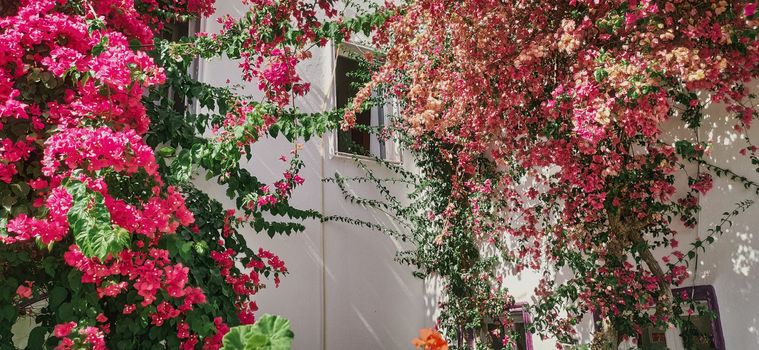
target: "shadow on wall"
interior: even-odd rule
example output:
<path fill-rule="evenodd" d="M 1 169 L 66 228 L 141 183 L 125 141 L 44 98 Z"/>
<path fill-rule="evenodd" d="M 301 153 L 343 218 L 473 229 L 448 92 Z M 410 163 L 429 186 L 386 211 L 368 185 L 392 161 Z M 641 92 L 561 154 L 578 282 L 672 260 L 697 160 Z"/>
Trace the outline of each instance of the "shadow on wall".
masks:
<path fill-rule="evenodd" d="M 411 339 L 417 336 L 418 329 L 432 326 L 431 309 L 428 304 L 423 281 L 412 276 L 413 269 L 394 260 L 397 252 L 411 248 L 408 244 L 378 231 L 339 222 L 326 222 L 324 226 L 326 271 L 325 276 L 326 307 L 325 314 L 327 331 L 326 340 L 326 349 L 384 349 L 391 350 L 411 348 Z M 324 183 L 325 205 L 324 214 L 344 216 L 390 227 L 399 228 L 388 214 L 352 203 L 345 199 L 338 186 L 333 183 Z M 325 160 L 325 177 L 332 177 L 336 173 L 345 178 L 365 176 L 364 170 L 357 168 L 354 160 L 327 156 Z M 374 184 L 347 182 L 346 187 L 347 193 L 363 198 L 379 200 L 379 194 Z M 371 162 L 365 162 L 380 177 L 391 177 Z M 388 186 L 393 193 L 403 194 L 404 186 Z"/>
<path fill-rule="evenodd" d="M 698 285 L 711 284 L 715 288 L 721 315 L 723 331 L 727 349 L 759 349 L 759 303 L 755 303 L 759 295 L 755 286 L 759 278 L 759 242 L 756 237 L 759 226 L 759 203 L 754 203 L 746 212 L 733 218 L 727 227 L 721 227 L 724 232 L 706 252 L 699 255 L 698 270 L 692 280 L 687 281 L 686 285 Z M 710 142 L 711 153 L 708 161 L 712 164 L 728 169 L 759 184 L 759 169 L 752 165 L 749 158 L 739 154 L 740 149 L 749 145 L 731 128 L 735 123 L 734 118 L 726 113 L 717 106 L 709 106 L 704 123 L 709 132 L 701 137 Z M 738 182 L 712 174 L 714 178 L 714 186 L 710 192 L 700 198 L 702 209 L 699 218 L 698 236 L 703 238 L 719 224 L 724 212 L 730 212 L 736 208 L 736 203 L 746 200 L 759 201 L 759 195 L 755 192 L 757 188 L 746 188 Z M 759 131 L 755 125 L 748 133 L 750 141 L 759 140 Z"/>

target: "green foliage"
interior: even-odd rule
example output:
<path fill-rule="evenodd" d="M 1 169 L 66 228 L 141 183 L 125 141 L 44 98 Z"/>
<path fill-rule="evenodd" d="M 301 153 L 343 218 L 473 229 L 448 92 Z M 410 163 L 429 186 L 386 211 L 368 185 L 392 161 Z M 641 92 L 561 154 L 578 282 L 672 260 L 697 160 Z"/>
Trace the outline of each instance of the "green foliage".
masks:
<path fill-rule="evenodd" d="M 14 349 L 12 328 L 19 318 L 33 318 L 37 325 L 30 334 L 29 349 L 54 348 L 60 340 L 52 336 L 55 325 L 76 320 L 77 327 L 106 326 L 104 316 L 111 329 L 105 340 L 109 349 L 176 349 L 183 340 L 177 335 L 181 319 L 186 320 L 187 331 L 198 339 L 200 347 L 205 339 L 216 334 L 215 317 L 232 327 L 240 324 L 242 301 L 211 253 L 235 251 L 233 267 L 224 268 L 224 273 L 241 277 L 243 266 L 255 263 L 255 273 L 276 279 L 287 272 L 284 268 L 275 269 L 265 264 L 237 230 L 243 223 L 271 237 L 303 232 L 305 220 L 322 218 L 319 212 L 293 207 L 284 195 L 275 203 L 253 209 L 250 205 L 263 194 L 264 183 L 245 168 L 245 161 L 252 160 L 251 144 L 269 137 L 282 137 L 292 142 L 306 141 L 338 126 L 343 111 L 308 114 L 241 95 L 237 86 L 215 86 L 199 81 L 190 74 L 192 62 L 199 59 L 239 58 L 257 45 L 250 43 L 250 30 L 262 16 L 248 12 L 241 21 L 217 37 L 188 37 L 175 31 L 177 22 L 200 19 L 159 9 L 171 2 L 159 1 L 156 7 L 137 2 L 137 12 L 146 19 L 163 21 L 153 46 L 132 39 L 130 48 L 148 53 L 165 74 L 166 84 L 149 86 L 140 96 L 150 119 L 150 129 L 143 136 L 156 155 L 161 180 L 155 181 L 143 171 L 127 174 L 111 169 L 97 171 L 112 197 L 142 210 L 148 199 L 156 198 L 155 190 L 173 186 L 184 195 L 187 208 L 194 214 L 194 225 L 157 237 L 130 233 L 113 223 L 103 195 L 82 182 L 70 180 L 62 184 L 72 200 L 67 216 L 72 234 L 50 246 L 40 247 L 33 241 L 10 245 L 0 244 L 0 350 Z M 176 309 L 183 307 L 181 297 L 169 296 L 166 290 L 159 291 L 154 302 L 141 305 L 146 298 L 131 287 L 109 296 L 101 296 L 102 288 L 136 282 L 117 272 L 104 277 L 86 276 L 63 259 L 73 244 L 77 245 L 85 256 L 107 261 L 128 247 L 147 247 L 168 251 L 170 263 L 189 270 L 187 285 L 199 288 L 206 298 L 180 319 L 153 320 L 159 304 L 165 302 Z M 20 100 L 44 106 L 49 102 L 69 99 L 67 92 L 90 83 L 100 84 L 93 73 L 72 68 L 59 77 L 42 67 L 31 65 L 13 86 L 21 93 Z M 14 184 L 0 183 L 0 235 L 6 237 L 7 218 L 25 214 L 32 218 L 43 218 L 50 209 L 32 202 L 40 196 L 24 180 Z M 354 19 L 327 23 L 316 34 L 318 42 L 341 41 L 351 31 L 367 31 L 386 20 L 390 13 L 361 15 Z M 264 317 L 255 326 L 254 333 L 266 335 L 265 342 L 256 348 L 284 349 L 290 347 L 292 336 L 286 321 Z M 110 28 L 110 18 L 91 14 L 96 10 L 79 0 L 55 6 L 76 15 L 85 15 L 89 33 Z M 227 214 L 227 208 L 193 186 L 202 178 L 218 183 L 247 221 Z M 280 33 L 285 33 L 283 45 L 294 44 L 303 34 L 286 19 L 273 21 L 269 28 L 261 28 L 264 40 L 277 41 Z M 49 130 L 32 130 L 29 120 L 4 121 L 2 134 L 13 140 L 33 136 L 41 144 L 46 141 L 40 136 Z M 36 155 L 16 168 L 18 178 L 29 179 L 44 178 Z M 109 37 L 103 35 L 90 51 L 94 56 L 105 55 L 110 48 Z M 110 124 L 111 119 L 85 118 L 85 122 L 120 130 L 123 126 Z M 224 123 L 228 115 L 241 111 L 242 124 L 228 127 Z M 16 294 L 17 287 L 32 284 L 34 295 L 27 299 Z M 304 165 L 297 155 L 291 157 L 289 172 L 295 175 Z M 50 51 L 43 43 L 33 47 L 32 56 L 46 57 Z M 124 73 L 140 78 L 147 74 L 131 66 Z M 208 137 L 210 129 L 225 129 L 225 137 Z M 244 286 L 254 293 L 265 285 L 251 282 Z M 124 313 L 127 305 L 139 305 L 130 313 Z M 43 109 L 38 116 L 45 120 L 49 113 Z M 96 89 L 108 92 L 105 86 L 95 85 Z M 276 6 L 261 6 L 273 12 Z M 9 7 L 12 11 L 18 4 L 12 2 Z M 157 8 L 156 13 L 144 14 Z"/>
<path fill-rule="evenodd" d="M 469 203 L 475 197 L 451 199 L 452 187 L 450 176 L 455 170 L 448 166 L 445 154 L 456 151 L 441 144 L 429 141 L 419 144 L 417 139 L 393 132 L 392 127 L 398 121 L 395 116 L 390 116 L 391 120 L 386 130 L 368 130 L 375 133 L 392 133 L 404 147 L 414 148 L 414 164 L 419 171 L 409 171 L 397 164 L 378 158 L 373 158 L 383 171 L 390 173 L 390 177 L 381 177 L 363 161 L 355 158 L 355 165 L 364 171 L 364 176 L 347 178 L 337 173 L 323 181 L 336 184 L 346 200 L 355 205 L 378 211 L 392 218 L 396 225 L 391 227 L 350 217 L 332 216 L 323 219 L 351 224 L 379 231 L 410 244 L 411 249 L 397 252 L 396 261 L 416 267 L 415 277 L 423 278 L 431 275 L 442 278 L 447 299 L 438 318 L 439 325 L 449 339 L 465 338 L 481 328 L 485 321 L 500 319 L 513 301 L 505 298 L 505 290 L 493 294 L 493 286 L 478 277 L 484 274 L 494 277 L 500 261 L 510 258 L 498 252 L 480 252 L 473 229 L 474 210 Z M 350 189 L 350 185 L 355 183 L 373 184 L 376 188 L 379 199 L 371 199 L 355 195 Z M 456 210 L 447 218 L 429 214 L 444 212 L 455 205 Z M 481 212 L 488 212 L 487 201 L 482 201 Z M 483 158 L 480 164 L 486 173 L 489 166 Z M 480 343 L 482 349 L 492 348 L 492 344 Z M 445 238 L 440 240 L 442 232 L 446 232 Z M 402 193 L 396 191 L 400 186 Z"/>
<path fill-rule="evenodd" d="M 84 183 L 73 180 L 64 185 L 74 201 L 68 213 L 69 224 L 76 243 L 80 248 L 83 254 L 88 257 L 96 257 L 102 261 L 112 254 L 116 254 L 128 246 L 131 240 L 129 232 L 125 229 L 117 225 L 111 223 L 111 216 L 104 203 L 104 198 L 101 194 L 88 189 Z"/>
<path fill-rule="evenodd" d="M 290 323 L 287 319 L 277 316 L 265 314 L 255 324 L 232 327 L 228 333 L 223 337 L 223 350 L 287 350 L 291 349 L 294 335 L 290 328 Z"/>
<path fill-rule="evenodd" d="M 342 114 L 336 111 L 312 114 L 302 113 L 295 109 L 282 108 L 238 94 L 235 87 L 216 87 L 196 80 L 189 73 L 190 64 L 197 55 L 207 58 L 220 48 L 206 43 L 205 38 L 193 38 L 193 46 L 161 40 L 156 41 L 157 61 L 163 65 L 168 79 L 166 84 L 151 90 L 145 99 L 150 102 L 145 104 L 152 119 L 151 132 L 147 140 L 150 145 L 161 150 L 162 171 L 166 174 L 167 181 L 173 184 L 188 184 L 198 177 L 213 180 L 224 187 L 227 197 L 234 200 L 238 209 L 245 209 L 245 204 L 260 195 L 264 183 L 240 164 L 253 158 L 249 142 L 241 148 L 238 140 L 284 136 L 288 141 L 295 142 L 321 135 L 337 126 Z M 292 207 L 286 200 L 262 209 L 275 217 L 286 217 L 297 220 L 275 220 L 259 211 L 252 212 L 248 223 L 257 232 L 263 232 L 270 236 L 300 232 L 306 228 L 298 221 L 320 218 L 319 212 Z M 240 101 L 251 107 L 246 115 L 244 124 L 235 127 L 230 133 L 235 139 L 221 141 L 201 137 L 206 131 L 220 125 L 228 112 L 232 111 Z M 239 44 L 242 33 L 231 29 L 221 42 L 234 46 Z M 267 135 L 259 135 L 258 129 L 272 116 L 277 121 L 266 130 Z M 291 162 L 291 170 L 299 170 L 303 164 L 296 156 Z M 230 54 L 237 50 L 230 46 L 224 48 Z M 197 108 L 193 108 L 193 101 L 197 102 Z M 181 105 L 177 105 L 177 101 L 183 101 Z"/>

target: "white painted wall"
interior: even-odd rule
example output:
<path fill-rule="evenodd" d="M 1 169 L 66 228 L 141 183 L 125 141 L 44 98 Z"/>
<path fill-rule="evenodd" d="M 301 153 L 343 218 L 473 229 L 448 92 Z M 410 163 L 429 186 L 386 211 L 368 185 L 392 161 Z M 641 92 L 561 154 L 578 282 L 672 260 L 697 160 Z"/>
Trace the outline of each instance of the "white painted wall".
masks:
<path fill-rule="evenodd" d="M 283 315 L 291 319 L 296 334 L 295 349 L 408 349 L 419 328 L 431 326 L 440 292 L 434 281 L 422 282 L 411 277 L 411 270 L 393 261 L 394 254 L 401 247 L 399 243 L 379 233 L 344 224 L 310 222 L 306 233 L 272 239 L 250 233 L 249 238 L 254 248 L 263 245 L 282 255 L 292 273 L 277 290 L 267 289 L 257 296 L 263 311 Z M 756 270 L 759 259 L 759 242 L 756 237 L 759 222 L 759 203 L 747 213 L 734 220 L 734 225 L 700 258 L 697 276 L 686 285 L 713 285 L 717 291 L 727 349 L 759 349 L 759 278 Z M 337 214 L 387 223 L 387 218 L 344 201 L 336 185 L 320 183 L 321 179 L 337 172 L 345 176 L 362 176 L 351 160 L 332 156 L 329 151 L 330 135 L 305 143 L 304 154 L 306 184 L 295 194 L 294 203 L 305 208 L 318 209 L 327 215 Z M 695 230 L 679 227 L 681 247 L 687 247 L 697 234 L 702 237 L 720 218 L 721 213 L 734 208 L 734 203 L 747 198 L 759 198 L 731 181 L 715 177 L 715 188 L 703 199 L 699 225 Z M 330 47 L 314 50 L 313 59 L 298 67 L 304 79 L 312 83 L 312 92 L 296 104 L 306 112 L 321 111 L 333 107 L 332 67 L 334 50 Z M 732 132 L 732 122 L 727 120 L 723 111 L 714 108 L 705 125 L 716 126 L 715 132 L 699 136 L 712 142 L 712 161 L 759 182 L 759 177 L 747 159 L 736 155 L 740 143 Z M 275 159 L 289 151 L 290 145 L 282 140 L 264 140 L 254 146 L 254 159 L 248 169 L 264 179 L 276 179 L 284 169 Z M 222 85 L 227 78 L 240 76 L 236 64 L 226 59 L 203 63 L 202 78 L 208 82 Z M 506 284 L 518 302 L 529 302 L 539 277 L 535 273 L 526 272 L 507 279 Z M 236 1 L 217 3 L 217 14 L 240 15 L 245 8 Z M 555 349 L 555 340 L 533 336 L 534 350 Z M 589 340 L 590 320 L 587 316 L 580 326 L 583 341 Z M 375 193 L 373 185 L 352 187 L 358 193 L 370 196 Z M 673 124 L 670 139 L 689 136 Z M 215 22 L 209 21 L 205 30 L 212 33 L 219 28 Z M 681 190 L 687 186 L 684 175 L 677 185 Z M 750 131 L 753 138 L 759 140 L 759 129 Z M 688 166 L 686 172 L 695 173 L 695 166 Z M 252 93 L 256 90 L 251 84 L 246 84 Z"/>
<path fill-rule="evenodd" d="M 732 219 L 733 223 L 717 241 L 698 257 L 697 270 L 682 286 L 712 285 L 716 291 L 726 349 L 730 350 L 759 349 L 759 252 L 759 198 L 752 189 L 747 189 L 731 180 L 714 176 L 714 188 L 700 199 L 702 210 L 699 215 L 699 225 L 694 229 L 688 229 L 675 222 L 681 250 L 687 251 L 696 237 L 704 238 L 720 220 L 723 212 L 732 211 L 738 202 L 748 199 L 758 201 L 747 212 Z M 734 120 L 719 106 L 711 106 L 708 110 L 699 138 L 711 144 L 710 163 L 729 169 L 758 183 L 759 175 L 748 159 L 737 152 L 747 144 L 733 131 Z M 534 272 L 527 271 L 517 276 L 507 278 L 505 284 L 518 302 L 529 302 L 539 278 Z M 670 141 L 686 138 L 693 140 L 692 131 L 682 129 L 674 119 L 669 125 L 665 140 Z M 680 172 L 676 185 L 679 192 L 687 188 L 687 173 L 693 176 L 697 170 L 696 165 L 687 165 L 684 171 Z M 534 350 L 555 350 L 555 342 L 550 339 L 544 341 L 533 335 Z M 593 328 L 587 316 L 578 328 L 582 341 L 587 343 Z M 667 336 L 670 348 L 674 350 L 682 350 L 677 329 L 670 329 Z M 755 143 L 759 138 L 759 125 L 749 131 L 749 138 Z M 654 253 L 660 258 L 672 250 L 661 250 Z M 709 128 L 713 131 L 703 132 Z"/>
<path fill-rule="evenodd" d="M 304 233 L 273 238 L 248 231 L 247 238 L 252 248 L 265 247 L 280 255 L 291 273 L 276 290 L 271 286 L 255 297 L 263 313 L 278 314 L 290 318 L 295 335 L 294 349 L 411 349 L 410 340 L 416 336 L 419 328 L 432 326 L 440 291 L 434 280 L 420 281 L 411 277 L 411 270 L 393 261 L 395 252 L 401 247 L 400 243 L 380 233 L 345 224 L 333 223 L 323 224 L 311 221 Z M 722 318 L 722 326 L 728 350 L 759 349 L 759 265 L 759 202 L 750 211 L 734 220 L 734 225 L 700 259 L 695 285 L 711 284 L 715 287 Z M 351 160 L 329 155 L 330 134 L 304 143 L 302 156 L 306 164 L 302 174 L 307 182 L 295 192 L 293 203 L 299 207 L 319 210 L 328 215 L 337 214 L 387 223 L 387 218 L 345 201 L 335 185 L 321 183 L 322 179 L 337 172 L 347 177 L 363 175 Z M 316 112 L 333 108 L 332 71 L 333 47 L 314 49 L 313 58 L 299 67 L 304 79 L 312 83 L 311 94 L 297 100 L 298 107 L 307 112 Z M 732 209 L 737 201 L 750 198 L 759 199 L 751 192 L 727 180 L 715 178 L 715 187 L 703 200 L 699 228 L 682 232 L 681 244 L 684 248 L 696 234 L 703 236 L 720 218 L 721 213 Z M 731 131 L 732 123 L 724 120 L 724 112 L 715 109 L 706 122 L 719 126 L 715 132 L 700 136 L 713 142 L 712 161 L 759 182 L 759 177 L 747 159 L 736 155 L 741 143 Z M 254 158 L 246 167 L 263 180 L 270 182 L 279 178 L 286 166 L 276 158 L 288 154 L 292 145 L 282 139 L 266 139 L 253 145 Z M 246 87 L 246 92 L 256 94 L 256 85 L 239 81 L 240 72 L 236 62 L 220 59 L 201 63 L 200 79 L 211 84 L 222 85 L 229 79 Z M 517 301 L 529 302 L 539 277 L 535 273 L 525 272 L 509 278 L 505 282 Z M 246 10 L 239 0 L 217 2 L 217 16 L 228 14 L 239 16 Z M 233 207 L 216 185 L 199 182 L 199 186 Z M 555 340 L 542 341 L 533 335 L 534 350 L 555 349 Z M 373 185 L 352 186 L 356 194 L 375 195 Z M 203 24 L 203 30 L 213 34 L 220 26 L 212 19 Z M 581 328 L 584 341 L 591 329 L 587 317 Z M 750 132 L 754 139 L 759 141 L 759 125 Z M 673 130 L 673 140 L 683 131 Z"/>
<path fill-rule="evenodd" d="M 733 220 L 733 224 L 701 258 L 695 284 L 712 284 L 715 289 L 722 319 L 722 326 L 727 349 L 759 349 L 759 270 L 759 197 L 752 190 L 748 190 L 728 179 L 715 178 L 714 187 L 711 192 L 701 198 L 702 211 L 700 215 L 698 230 L 701 237 L 705 237 L 708 229 L 713 228 L 719 221 L 723 212 L 733 210 L 737 202 L 747 199 L 758 201 L 747 212 Z M 710 109 L 711 114 L 707 119 L 705 125 L 715 131 L 700 135 L 712 144 L 711 163 L 730 169 L 759 183 L 759 175 L 747 157 L 739 155 L 738 150 L 746 145 L 732 129 L 733 120 L 728 118 L 722 109 L 715 107 Z M 749 134 L 753 142 L 759 141 L 759 126 L 755 125 Z"/>
<path fill-rule="evenodd" d="M 411 270 L 392 260 L 401 244 L 381 233 L 333 222 L 322 224 L 311 220 L 303 233 L 271 239 L 264 234 L 247 233 L 247 238 L 252 248 L 265 247 L 280 255 L 291 274 L 283 279 L 279 289 L 267 288 L 256 297 L 262 313 L 274 313 L 290 318 L 295 335 L 294 349 L 412 349 L 410 340 L 417 336 L 418 329 L 432 326 L 431 314 L 434 303 L 426 302 L 423 281 L 412 277 Z M 347 202 L 335 184 L 324 184 L 320 180 L 337 172 L 345 176 L 360 176 L 363 172 L 349 159 L 331 156 L 329 150 L 330 135 L 304 143 L 302 156 L 306 164 L 302 174 L 307 182 L 296 190 L 293 200 L 294 206 L 319 210 L 328 215 L 340 215 L 387 223 L 387 218 Z M 334 96 L 332 83 L 333 47 L 313 49 L 313 58 L 297 67 L 304 80 L 311 82 L 311 91 L 306 97 L 297 99 L 296 104 L 303 112 L 316 112 L 332 109 Z M 266 139 L 255 144 L 252 152 L 254 158 L 247 168 L 264 181 L 272 181 L 282 177 L 286 164 L 276 159 L 281 155 L 287 155 L 292 146 L 283 139 Z M 228 59 L 201 63 L 200 80 L 220 86 L 230 79 L 235 83 L 242 83 L 248 93 L 256 94 L 255 83 L 240 82 L 238 64 Z M 216 17 L 228 14 L 239 17 L 245 10 L 240 1 L 217 2 Z M 377 193 L 373 185 L 351 186 L 356 193 L 371 195 Z M 223 193 L 212 184 L 199 184 L 202 189 L 216 193 L 216 198 L 223 198 Z M 204 23 L 204 30 L 214 34 L 220 26 L 212 19 Z M 378 167 L 378 175 L 384 175 Z"/>

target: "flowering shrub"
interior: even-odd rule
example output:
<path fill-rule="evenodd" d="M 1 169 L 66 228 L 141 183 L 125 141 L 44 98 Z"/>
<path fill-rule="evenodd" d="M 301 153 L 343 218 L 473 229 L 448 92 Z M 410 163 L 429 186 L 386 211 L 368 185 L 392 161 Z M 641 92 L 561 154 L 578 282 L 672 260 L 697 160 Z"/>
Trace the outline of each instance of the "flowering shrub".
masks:
<path fill-rule="evenodd" d="M 277 257 L 266 250 L 251 251 L 236 229 L 245 224 L 271 235 L 303 230 L 301 222 L 275 221 L 270 217 L 321 218 L 317 212 L 292 208 L 287 199 L 302 181 L 297 147 L 281 180 L 268 186 L 240 167 L 241 157 L 252 157 L 249 146 L 267 135 L 306 139 L 333 126 L 338 113 L 304 115 L 286 106 L 310 90 L 294 67 L 310 57 L 309 48 L 379 28 L 376 43 L 387 48 L 383 63 L 345 115 L 346 126 L 353 124 L 355 112 L 378 91 L 397 96 L 404 110 L 393 126 L 423 171 L 423 178 L 397 170 L 421 190 L 409 195 L 420 200 L 406 208 L 389 201 L 411 223 L 417 250 L 400 258 L 446 278 L 448 296 L 439 325 L 452 339 L 462 329 L 479 329 L 479 343 L 489 343 L 485 320 L 500 320 L 507 326 L 509 297 L 496 270 L 505 261 L 516 271 L 532 269 L 544 272 L 533 313 L 535 329 L 571 342 L 574 321 L 588 311 L 598 314 L 609 327 L 599 341 L 640 333 L 642 325 L 679 323 L 679 297 L 669 291 L 689 277 L 688 265 L 721 231 L 721 225 L 683 251 L 669 222 L 680 219 L 686 227 L 697 224 L 698 198 L 710 190 L 713 176 L 727 176 L 759 192 L 756 182 L 707 162 L 708 145 L 698 140 L 706 101 L 724 105 L 747 144 L 740 152 L 757 165 L 756 148 L 745 133 L 758 113 L 747 83 L 759 73 L 756 2 L 748 1 L 685 2 L 681 1 L 411 1 L 348 20 L 340 18 L 331 1 L 247 1 L 248 11 L 241 19 L 222 18 L 223 32 L 169 41 L 158 36 L 165 25 L 213 13 L 213 0 L 152 1 L 4 1 L 0 10 L 0 96 L 0 193 L 2 200 L 0 244 L 0 345 L 11 348 L 10 328 L 21 313 L 37 316 L 31 347 L 148 347 L 217 348 L 232 325 L 253 322 L 256 305 L 248 298 L 264 286 L 259 275 L 278 277 L 288 271 Z M 197 83 L 187 72 L 191 59 L 224 56 L 240 59 L 244 79 L 257 82 L 267 99 L 256 103 L 227 88 Z M 225 187 L 238 206 L 231 212 L 188 185 L 201 171 Z M 697 136 L 672 143 L 664 137 L 665 124 L 678 122 Z M 684 192 L 675 190 L 675 173 L 690 162 L 699 166 Z M 748 200 L 724 215 L 723 224 L 753 204 Z M 553 272 L 566 267 L 575 274 L 559 282 Z M 651 251 L 659 246 L 670 254 L 659 263 Z M 40 311 L 33 307 L 41 299 L 48 302 Z M 186 108 L 195 101 L 204 113 Z"/>
<path fill-rule="evenodd" d="M 729 125 L 746 141 L 740 152 L 757 165 L 756 149 L 746 133 L 757 116 L 755 97 L 747 84 L 759 75 L 759 25 L 755 1 L 518 1 L 443 1 L 421 0 L 402 3 L 374 40 L 386 49 L 383 64 L 353 102 L 356 109 L 345 113 L 345 125 L 352 126 L 357 109 L 377 90 L 398 97 L 403 107 L 395 132 L 413 153 L 424 174 L 414 198 L 425 197 L 429 182 L 439 185 L 444 198 L 429 200 L 428 224 L 421 220 L 420 206 L 400 210 L 401 214 L 413 212 L 422 226 L 412 229 L 419 248 L 405 259 L 445 278 L 447 295 L 440 328 L 454 339 L 462 329 L 485 330 L 485 320 L 506 319 L 509 301 L 498 267 L 505 263 L 512 271 L 537 270 L 543 278 L 535 292 L 538 301 L 532 311 L 536 330 L 572 343 L 575 322 L 588 312 L 603 318 L 607 333 L 597 335 L 598 344 L 637 334 L 647 325 L 681 324 L 679 298 L 669 291 L 689 278 L 688 266 L 721 231 L 721 224 L 686 248 L 681 246 L 673 220 L 692 228 L 698 221 L 699 197 L 709 192 L 714 176 L 730 177 L 752 191 L 759 191 L 756 182 L 707 161 L 709 146 L 697 137 L 714 126 L 703 123 L 706 103 L 722 105 L 733 118 Z M 680 192 L 675 186 L 676 173 L 691 163 L 699 170 L 688 175 L 688 187 Z M 674 143 L 665 132 L 675 125 L 689 132 Z M 725 213 L 723 224 L 753 204 L 750 200 Z M 474 332 L 480 344 L 489 345 L 488 332 Z M 651 250 L 662 249 L 667 256 L 659 262 Z M 572 273 L 562 280 L 554 278 L 561 269 Z"/>
<path fill-rule="evenodd" d="M 308 91 L 308 84 L 298 77 L 293 65 L 308 57 L 309 44 L 324 44 L 329 37 L 338 39 L 363 20 L 329 23 L 336 31 L 321 31 L 317 15 L 336 16 L 330 1 L 319 2 L 320 13 L 300 1 L 249 1 L 249 14 L 240 20 L 222 19 L 227 25 L 221 33 L 182 37 L 173 41 L 163 39 L 164 29 L 182 21 L 212 15 L 214 0 L 91 1 L 87 0 L 21 0 L 0 3 L 0 96 L 0 197 L 0 348 L 13 349 L 11 328 L 20 316 L 35 317 L 36 325 L 29 337 L 29 348 L 218 348 L 231 326 L 254 323 L 257 304 L 251 299 L 271 277 L 276 286 L 288 270 L 276 255 L 264 249 L 250 250 L 238 229 L 245 224 L 271 235 L 301 231 L 304 227 L 298 220 L 320 217 L 315 212 L 293 208 L 288 202 L 293 190 L 304 182 L 297 148 L 282 160 L 289 165 L 280 180 L 267 186 L 239 165 L 243 156 L 251 157 L 250 145 L 264 137 L 282 134 L 291 140 L 320 133 L 336 123 L 339 113 L 308 116 L 282 106 Z M 258 80 L 268 99 L 257 103 L 227 87 L 215 87 L 196 81 L 188 74 L 190 62 L 199 56 L 207 58 L 222 56 L 242 59 L 244 78 Z M 224 186 L 229 197 L 236 200 L 237 210 L 227 209 L 191 185 L 200 172 Z M 297 220 L 276 221 L 278 215 Z M 197 102 L 199 110 L 187 108 Z M 204 137 L 208 128 L 214 136 Z"/>

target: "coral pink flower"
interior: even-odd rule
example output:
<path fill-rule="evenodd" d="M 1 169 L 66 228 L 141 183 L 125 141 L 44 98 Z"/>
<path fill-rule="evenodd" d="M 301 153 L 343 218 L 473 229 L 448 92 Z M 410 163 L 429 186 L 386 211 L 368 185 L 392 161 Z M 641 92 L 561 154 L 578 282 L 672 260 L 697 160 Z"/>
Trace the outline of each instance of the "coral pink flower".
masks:
<path fill-rule="evenodd" d="M 67 337 L 75 327 L 76 327 L 77 323 L 72 321 L 72 322 L 63 323 L 61 324 L 57 324 L 54 328 L 54 330 L 53 334 L 55 337 L 62 338 Z"/>

